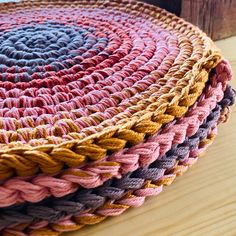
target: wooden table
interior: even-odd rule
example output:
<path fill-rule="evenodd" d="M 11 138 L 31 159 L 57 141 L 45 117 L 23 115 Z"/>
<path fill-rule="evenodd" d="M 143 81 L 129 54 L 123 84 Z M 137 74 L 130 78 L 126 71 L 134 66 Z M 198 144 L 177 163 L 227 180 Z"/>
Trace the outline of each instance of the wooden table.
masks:
<path fill-rule="evenodd" d="M 172 185 L 166 188 L 159 196 L 148 199 L 142 207 L 135 209 L 130 209 L 122 215 L 118 217 L 109 218 L 102 223 L 94 226 L 87 227 L 77 232 L 65 234 L 65 236 L 191 236 L 236 236 L 236 106 L 235 106 L 229 122 L 220 126 L 219 130 L 219 134 L 215 142 L 201 159 L 186 173 L 182 177 L 178 177 Z M 221 49 L 226 58 L 230 60 L 236 76 L 236 37 L 225 40 L 218 41 L 217 44 Z M 232 83 L 236 89 L 236 77 Z"/>

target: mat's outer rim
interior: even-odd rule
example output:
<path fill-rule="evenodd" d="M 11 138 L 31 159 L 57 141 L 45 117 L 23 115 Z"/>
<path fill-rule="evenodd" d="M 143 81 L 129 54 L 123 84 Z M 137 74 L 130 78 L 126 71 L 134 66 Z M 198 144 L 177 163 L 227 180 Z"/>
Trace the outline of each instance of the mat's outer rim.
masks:
<path fill-rule="evenodd" d="M 28 180 L 16 178 L 12 178 L 0 185 L 1 194 L 0 207 L 5 207 L 17 203 L 26 201 L 33 202 L 38 202 L 51 195 L 57 197 L 61 197 L 74 192 L 81 186 L 87 188 L 93 188 L 102 185 L 107 180 L 113 177 L 119 177 L 138 168 L 147 166 L 156 160 L 156 159 L 145 157 L 145 161 L 140 155 L 136 163 L 131 164 L 131 168 L 122 169 L 123 164 L 125 166 L 128 164 L 115 161 L 116 155 L 113 157 L 107 157 L 112 160 L 107 164 L 111 163 L 110 167 L 112 171 L 108 171 L 109 166 L 105 169 L 105 173 L 94 172 L 97 164 L 99 167 L 99 162 L 92 166 L 86 171 L 78 169 L 77 171 L 82 171 L 77 175 L 75 170 L 66 170 L 58 177 L 40 175 Z M 159 146 L 159 156 L 163 155 L 175 144 L 180 144 L 184 138 L 192 136 L 197 130 L 204 120 L 210 113 L 211 111 L 224 96 L 224 88 L 229 78 L 223 75 L 228 74 L 230 70 L 226 61 L 222 61 L 217 67 L 216 71 L 212 78 L 209 78 L 209 84 L 200 98 L 191 109 L 182 119 L 176 121 L 173 125 L 165 127 L 160 134 L 158 133 L 155 135 L 150 137 L 145 141 L 155 141 Z M 121 172 L 116 175 L 112 173 L 114 163 L 116 168 L 118 163 Z M 164 138 L 164 144 L 161 137 L 171 134 L 175 134 L 171 140 Z M 143 143 L 133 146 L 134 149 L 139 147 Z M 102 180 L 99 183 L 95 181 L 98 178 Z M 87 180 L 90 184 L 82 184 Z M 127 150 L 127 154 L 133 151 Z M 62 190 L 58 187 L 63 185 Z M 51 187 L 49 183 L 52 183 Z"/>
<path fill-rule="evenodd" d="M 135 173 L 130 173 L 117 181 L 119 183 L 125 181 L 126 177 L 135 182 L 131 185 L 136 186 L 129 189 L 121 184 L 116 187 L 113 186 L 112 181 L 105 183 L 105 185 L 88 191 L 83 189 L 81 193 L 78 191 L 75 196 L 71 195 L 64 198 L 54 198 L 50 199 L 50 202 L 45 202 L 45 209 L 44 206 L 44 202 L 36 204 L 27 204 L 21 208 L 16 204 L 15 209 L 11 207 L 7 209 L 2 209 L 7 212 L 5 212 L 5 216 L 4 218 L 4 213 L 0 213 L 0 218 L 4 219 L 6 216 L 6 219 L 12 217 L 16 218 L 20 218 L 28 217 L 26 213 L 21 214 L 22 209 L 27 209 L 27 212 L 31 212 L 36 210 L 33 216 L 29 214 L 29 217 L 36 218 L 41 222 L 48 219 L 43 219 L 38 218 L 36 212 L 38 208 L 39 214 L 43 214 L 48 212 L 52 213 L 52 210 L 54 210 L 56 215 L 60 216 L 59 210 L 61 213 L 61 215 L 71 215 L 72 213 L 67 212 L 57 208 L 61 205 L 68 204 L 68 206 L 73 207 L 68 202 L 76 203 L 78 200 L 78 208 L 76 212 L 76 207 L 73 209 L 73 215 L 78 216 L 80 212 L 87 212 L 91 209 L 92 210 L 96 209 L 101 206 L 105 202 L 100 198 L 113 200 L 115 201 L 126 195 L 122 192 L 131 190 L 134 191 L 139 189 L 140 184 L 135 183 L 136 176 L 138 179 L 143 179 L 142 177 L 137 177 Z M 168 164 L 167 167 L 163 167 L 162 171 L 160 167 L 153 166 L 143 167 L 148 170 L 156 169 L 160 169 L 160 172 L 157 177 L 156 175 L 152 176 L 152 179 L 147 177 L 145 178 L 146 180 L 155 181 L 158 179 L 161 179 L 164 174 L 164 169 L 166 171 L 173 167 L 172 162 L 176 163 L 176 159 L 177 160 L 183 163 L 188 156 L 190 152 L 198 146 L 199 142 L 204 139 L 209 131 L 210 130 L 215 127 L 216 124 L 221 123 L 226 115 L 224 110 L 225 106 L 220 103 L 214 109 L 203 124 L 199 128 L 196 134 L 195 134 L 190 137 L 185 139 L 184 142 L 171 148 L 170 153 L 167 158 L 164 154 L 160 159 L 155 161 L 170 161 L 170 157 L 172 157 L 171 168 Z M 102 193 L 104 188 L 109 188 L 109 187 L 118 189 L 115 191 L 121 192 L 115 197 L 108 194 L 107 196 Z M 187 147 L 188 154 L 186 154 L 186 151 L 181 154 L 181 149 Z M 57 220 L 52 216 L 53 221 L 48 223 L 53 223 Z M 187 143 L 194 146 L 186 146 Z M 89 206 L 89 198 L 92 205 Z M 27 223 L 24 219 L 21 223 Z M 232 98 L 226 98 L 228 104 L 228 100 Z M 142 167 L 137 171 L 141 170 L 142 173 Z M 19 214 L 16 213 L 18 208 Z M 129 175 L 133 175 L 130 179 Z M 54 201 L 58 200 L 58 204 Z M 32 206 L 34 208 L 28 208 Z M 15 217 L 13 216 L 15 211 Z M 92 200 L 90 197 L 91 194 Z M 198 142 L 197 144 L 194 143 Z"/>
<path fill-rule="evenodd" d="M 44 222 L 53 223 L 60 220 L 58 217 L 62 216 L 61 219 L 65 217 L 75 215 L 77 218 L 79 214 L 87 213 L 89 209 L 94 210 L 101 207 L 104 203 L 106 198 L 110 201 L 116 201 L 125 197 L 124 191 L 136 191 L 144 184 L 143 179 L 152 181 L 156 181 L 162 178 L 161 176 L 174 166 L 174 164 L 177 160 L 182 163 L 185 163 L 187 158 L 199 144 L 201 140 L 205 139 L 210 130 L 220 123 L 225 123 L 229 117 L 230 110 L 231 110 L 229 106 L 232 106 L 235 101 L 235 92 L 229 85 L 228 88 L 224 95 L 224 97 L 217 105 L 201 125 L 198 130 L 197 133 L 188 138 L 186 138 L 184 142 L 178 145 L 174 145 L 168 156 L 162 156 L 160 160 L 156 160 L 153 167 L 153 163 L 147 167 L 142 167 L 138 170 L 123 177 L 122 180 L 117 180 L 109 181 L 103 186 L 88 191 L 86 190 L 79 191 L 74 195 L 70 195 L 60 199 L 52 198 L 49 201 L 51 202 L 42 202 L 38 204 L 23 204 L 22 207 L 18 206 L 7 208 L 5 208 L 5 215 L 1 213 L 0 218 L 5 219 L 7 224 L 7 219 L 15 219 L 20 218 L 20 222 L 16 223 L 29 223 L 26 221 L 34 222 L 33 225 L 41 226 L 40 221 L 44 226 Z M 37 211 L 39 215 L 50 212 L 50 216 L 48 219 L 43 217 L 39 219 L 37 215 Z M 38 223 L 29 219 L 34 217 L 39 220 Z M 164 164 L 158 165 L 160 161 L 164 161 Z M 29 216 L 28 220 L 27 218 L 26 208 Z M 51 215 L 53 210 L 56 215 Z M 63 208 L 59 208 L 61 204 Z M 24 209 L 24 213 L 20 212 Z M 30 212 L 34 212 L 33 216 Z M 26 219 L 22 221 L 21 218 Z M 29 209 L 30 206 L 34 207 Z M 154 171 L 156 174 L 153 175 Z M 58 200 L 58 205 L 56 202 Z M 62 209 L 67 209 L 67 211 Z"/>
<path fill-rule="evenodd" d="M 55 236 L 60 235 L 65 232 L 75 231 L 80 229 L 86 225 L 93 225 L 101 222 L 109 216 L 100 216 L 92 213 L 88 213 L 80 217 L 79 223 L 69 220 L 65 220 L 65 223 L 61 225 L 59 224 L 51 224 L 47 227 L 45 227 L 38 229 L 26 229 L 27 225 L 19 225 L 20 228 L 22 228 L 22 231 L 17 229 L 18 227 L 17 225 L 15 229 L 6 229 L 2 230 L 3 236 L 28 236 L 26 235 L 34 236 L 45 235 L 49 236 L 50 235 Z M 200 142 L 199 146 L 200 148 L 199 150 L 194 152 L 194 158 L 189 158 L 189 162 L 182 164 L 178 165 L 173 168 L 173 173 L 155 184 L 149 184 L 151 188 L 158 188 L 158 191 L 152 193 L 154 196 L 159 194 L 163 190 L 163 186 L 167 186 L 173 183 L 176 177 L 181 175 L 188 170 L 188 168 L 195 164 L 198 159 L 213 142 L 217 133 L 217 125 L 213 131 L 209 133 L 207 138 Z M 119 213 L 121 214 L 128 209 L 133 207 L 126 205 L 120 204 L 113 206 L 118 209 L 124 209 Z M 146 199 L 152 195 L 148 195 L 143 198 Z M 132 198 L 132 192 L 129 197 Z M 21 232 L 26 230 L 27 233 Z M 145 202 L 143 201 L 140 206 Z M 112 207 L 112 202 L 111 205 Z"/>

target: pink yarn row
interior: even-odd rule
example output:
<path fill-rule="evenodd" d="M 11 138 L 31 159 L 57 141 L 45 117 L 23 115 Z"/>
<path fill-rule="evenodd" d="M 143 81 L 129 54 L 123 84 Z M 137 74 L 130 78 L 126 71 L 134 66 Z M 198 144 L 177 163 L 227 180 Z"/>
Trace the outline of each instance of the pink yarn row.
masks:
<path fill-rule="evenodd" d="M 70 170 L 82 172 L 86 174 L 86 177 L 80 177 L 76 175 L 71 175 L 63 173 L 58 176 L 47 176 L 43 174 L 32 178 L 26 179 L 16 177 L 6 181 L 0 187 L 0 207 L 4 207 L 12 205 L 18 202 L 22 202 L 26 201 L 33 202 L 38 202 L 51 195 L 57 197 L 61 197 L 74 192 L 81 186 L 88 188 L 93 188 L 101 185 L 107 180 L 113 177 L 120 178 L 122 175 L 135 170 L 140 167 L 148 166 L 151 163 L 171 149 L 172 145 L 182 143 L 186 137 L 190 137 L 196 133 L 200 125 L 216 105 L 223 97 L 223 92 L 229 79 L 231 79 L 230 70 L 225 62 L 221 62 L 216 69 L 216 74 L 211 79 L 211 85 L 208 85 L 204 93 L 197 102 L 186 115 L 175 123 L 174 122 L 164 128 L 162 132 L 150 137 L 146 141 L 127 149 L 125 149 L 118 153 L 112 155 L 101 161 L 94 163 L 82 168 L 70 168 Z M 121 165 L 116 165 L 108 166 L 112 162 L 117 162 Z"/>

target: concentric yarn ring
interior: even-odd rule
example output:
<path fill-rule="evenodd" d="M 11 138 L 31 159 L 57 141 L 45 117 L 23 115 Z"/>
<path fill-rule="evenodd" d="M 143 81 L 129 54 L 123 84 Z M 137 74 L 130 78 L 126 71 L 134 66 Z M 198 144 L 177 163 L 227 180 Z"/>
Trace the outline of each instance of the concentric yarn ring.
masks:
<path fill-rule="evenodd" d="M 108 154 L 139 142 L 149 135 L 156 133 L 163 125 L 185 114 L 190 106 L 194 103 L 202 92 L 210 72 L 219 62 L 221 58 L 210 39 L 198 29 L 173 15 L 155 7 L 132 1 L 121 0 L 111 1 L 54 1 L 23 1 L 19 3 L 3 4 L 1 9 L 0 42 L 1 46 L 0 53 L 0 140 L 1 146 L 0 177 L 4 178 L 15 173 L 35 173 L 39 170 L 48 173 L 55 173 L 65 166 L 79 166 L 90 160 L 101 159 Z M 58 155 L 58 151 L 63 151 L 65 156 Z M 19 168 L 29 172 L 18 172 Z"/>

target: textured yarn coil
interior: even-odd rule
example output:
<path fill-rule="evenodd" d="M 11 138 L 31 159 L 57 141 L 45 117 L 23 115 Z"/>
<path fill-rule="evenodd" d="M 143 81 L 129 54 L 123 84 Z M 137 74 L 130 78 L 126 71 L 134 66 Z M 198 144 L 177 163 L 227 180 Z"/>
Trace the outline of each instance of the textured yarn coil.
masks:
<path fill-rule="evenodd" d="M 199 156 L 213 141 L 217 133 L 218 125 L 227 121 L 235 98 L 235 91 L 227 84 L 232 78 L 231 67 L 209 37 L 198 28 L 162 9 L 134 0 L 23 0 L 18 2 L 0 3 L 0 236 L 55 236 L 65 232 L 79 229 L 86 225 L 99 223 L 109 216 L 119 215 L 129 208 L 141 206 L 147 197 L 157 195 L 179 175 L 183 173 L 196 162 Z"/>

